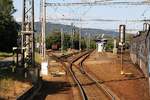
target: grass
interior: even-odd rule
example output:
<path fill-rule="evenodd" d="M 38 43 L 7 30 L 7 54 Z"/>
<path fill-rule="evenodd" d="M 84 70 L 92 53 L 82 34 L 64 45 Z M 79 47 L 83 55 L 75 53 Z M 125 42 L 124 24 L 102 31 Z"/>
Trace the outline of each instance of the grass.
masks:
<path fill-rule="evenodd" d="M 0 59 L 1 59 L 12 56 L 13 54 L 13 53 L 1 52 L 0 53 Z"/>
<path fill-rule="evenodd" d="M 35 61 L 37 64 L 41 64 L 42 60 L 42 58 L 40 54 L 36 52 L 35 55 Z"/>
<path fill-rule="evenodd" d="M 22 94 L 22 91 L 29 87 L 30 87 L 30 85 L 28 81 L 27 81 L 21 76 L 17 73 L 12 73 L 11 69 L 10 68 L 6 69 L 0 69 L 0 99 L 3 98 L 4 98 L 4 100 L 9 98 L 7 97 L 11 97 L 19 95 L 21 92 Z"/>
<path fill-rule="evenodd" d="M 42 63 L 42 56 L 38 53 L 36 51 L 35 56 L 35 63 L 40 64 Z M 49 59 L 48 58 L 48 55 L 47 54 L 45 60 Z"/>
<path fill-rule="evenodd" d="M 4 69 L 0 67 L 0 100 L 1 98 L 1 97 L 7 99 L 7 97 L 11 97 L 16 96 L 21 93 L 22 93 L 22 91 L 31 86 L 30 85 L 30 84 L 28 80 L 24 79 L 24 77 L 23 77 L 17 73 L 13 73 L 10 67 L 9 67 L 5 69 Z M 2 59 L 6 57 L 9 57 L 13 55 L 12 53 L 0 52 L 0 60 L 2 57 Z M 41 63 L 42 60 L 40 54 L 36 53 L 35 56 L 36 63 Z"/>
<path fill-rule="evenodd" d="M 9 77 L 5 77 L 5 78 L 0 79 L 0 98 L 4 98 L 2 99 L 7 100 L 9 98 L 15 97 L 19 95 L 21 93 L 28 88 L 32 87 L 31 86 L 28 82 L 26 82 L 15 80 L 14 79 Z"/>
<path fill-rule="evenodd" d="M 13 53 L 1 52 L 0 53 L 0 57 L 9 57 L 13 55 Z"/>

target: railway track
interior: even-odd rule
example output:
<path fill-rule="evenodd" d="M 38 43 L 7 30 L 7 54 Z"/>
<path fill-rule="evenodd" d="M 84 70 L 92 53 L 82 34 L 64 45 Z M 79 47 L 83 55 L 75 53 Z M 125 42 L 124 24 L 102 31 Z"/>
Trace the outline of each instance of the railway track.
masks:
<path fill-rule="evenodd" d="M 114 98 L 116 97 L 106 89 L 107 88 L 102 85 L 101 86 L 101 82 L 93 78 L 90 74 L 85 71 L 82 64 L 84 60 L 88 57 L 90 52 L 86 52 L 88 53 L 80 54 L 82 55 L 77 58 L 73 59 L 71 63 L 70 62 L 69 70 L 71 74 L 73 77 L 73 78 L 78 86 L 81 93 L 82 99 L 85 100 L 119 100 Z M 80 57 L 79 66 L 74 64 L 77 60 L 79 60 Z"/>
<path fill-rule="evenodd" d="M 54 89 L 55 90 L 57 91 L 57 89 L 65 88 L 68 87 L 68 88 L 71 87 L 69 83 L 65 82 L 67 83 L 63 82 L 57 83 L 56 84 L 52 84 L 52 82 L 50 81 L 44 81 L 43 79 L 42 84 L 42 86 L 38 93 L 37 94 L 33 99 L 34 100 L 42 100 L 46 98 L 46 96 L 48 96 L 47 99 L 52 99 L 50 98 L 49 97 L 48 95 L 51 91 L 52 93 Z M 51 57 L 58 62 L 60 62 L 62 65 L 63 67 L 61 68 L 67 72 L 68 66 L 66 64 L 64 59 L 67 59 L 69 56 L 71 58 L 72 55 L 76 55 L 79 53 L 74 53 L 60 57 L 55 55 L 51 52 L 47 52 L 48 56 Z M 66 76 L 66 80 L 69 80 L 67 78 Z"/>
<path fill-rule="evenodd" d="M 63 60 L 63 59 L 52 54 L 51 54 L 55 60 L 60 62 L 64 67 L 63 70 L 64 68 L 69 71 L 73 79 L 77 85 L 80 91 L 82 99 L 85 100 L 119 100 L 114 98 L 116 97 L 114 96 L 101 85 L 101 82 L 95 79 L 88 73 L 84 70 L 83 64 L 82 64 L 84 60 L 88 57 L 91 52 L 92 51 L 85 51 L 80 53 L 73 55 L 75 56 L 68 56 L 67 63 L 69 64 L 67 67 L 66 63 L 63 62 L 67 60 Z M 40 94 L 39 96 L 39 93 L 36 94 L 38 95 L 35 95 L 36 98 L 40 98 L 38 97 L 43 94 L 40 91 L 45 91 L 43 89 L 43 85 L 42 85 L 40 90 L 39 91 L 40 93 Z M 67 57 L 63 58 L 66 59 L 66 58 Z M 78 62 L 78 64 L 75 63 Z M 29 92 L 28 94 L 30 94 Z M 26 97 L 28 97 L 27 95 Z M 41 99 L 37 99 L 39 100 Z"/>
<path fill-rule="evenodd" d="M 92 99 L 97 100 L 119 100 L 114 98 L 116 97 L 108 91 L 105 86 L 104 86 L 100 84 L 104 82 L 102 81 L 100 81 L 95 79 L 88 73 L 84 70 L 83 65 L 84 64 L 82 64 L 84 60 L 88 57 L 90 52 L 86 52 L 88 51 L 82 53 L 75 55 L 77 56 L 71 56 L 71 57 L 69 56 L 67 61 L 69 64 L 69 71 L 71 74 L 74 80 L 78 86 L 79 90 L 80 90 L 81 94 L 83 100 L 94 100 Z M 75 65 L 74 63 L 79 60 L 80 58 L 81 60 L 79 62 L 79 66 Z M 60 59 L 58 59 L 63 65 L 63 59 L 58 58 Z"/>

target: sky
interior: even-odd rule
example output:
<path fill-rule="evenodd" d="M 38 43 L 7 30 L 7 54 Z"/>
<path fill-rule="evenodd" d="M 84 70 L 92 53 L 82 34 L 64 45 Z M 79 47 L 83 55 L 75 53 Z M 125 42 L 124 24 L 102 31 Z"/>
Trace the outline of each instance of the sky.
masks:
<path fill-rule="evenodd" d="M 46 17 L 49 22 L 65 24 L 70 25 L 72 22 L 76 26 L 84 28 L 89 28 L 106 29 L 110 29 L 110 30 L 114 29 L 118 29 L 119 25 L 121 24 L 125 24 L 128 30 L 129 29 L 137 29 L 141 30 L 144 22 L 130 22 L 127 20 L 138 20 L 149 19 L 150 17 L 150 6 L 142 5 L 131 6 L 127 5 L 107 5 L 103 6 L 86 6 L 88 7 L 82 6 L 58 7 L 47 7 Z M 14 1 L 14 5 L 17 10 L 17 11 L 14 15 L 14 16 L 17 21 L 21 21 L 22 15 L 22 1 L 24 0 L 12 0 Z M 90 1 L 93 2 L 96 0 L 47 0 L 45 1 L 51 3 L 51 2 L 55 3 L 57 2 L 61 3 L 72 2 L 86 2 Z M 40 9 L 40 0 L 35 0 L 35 20 L 38 21 L 39 21 Z M 95 19 L 114 20 L 122 20 L 120 21 L 90 21 L 87 19 Z M 142 0 L 113 0 L 114 2 L 116 1 L 120 1 L 125 2 L 130 1 L 134 2 L 139 1 L 144 1 Z M 65 20 L 61 20 L 64 19 L 79 19 L 82 21 Z"/>

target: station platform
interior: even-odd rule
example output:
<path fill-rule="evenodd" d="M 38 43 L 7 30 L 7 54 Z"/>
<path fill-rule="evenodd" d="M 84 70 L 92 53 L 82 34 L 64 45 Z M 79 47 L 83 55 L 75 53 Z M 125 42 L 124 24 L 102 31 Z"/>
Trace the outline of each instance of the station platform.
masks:
<path fill-rule="evenodd" d="M 101 84 L 104 84 L 111 90 L 122 100 L 150 100 L 149 92 L 148 87 L 148 79 L 144 77 L 144 75 L 140 69 L 135 65 L 131 63 L 130 57 L 128 52 L 125 52 L 123 55 L 123 69 L 124 73 L 125 74 L 121 75 L 121 59 L 119 54 L 117 55 L 112 54 L 114 53 L 107 52 L 99 53 L 96 51 L 94 51 L 84 63 L 85 67 L 85 69 L 101 82 L 104 82 Z"/>

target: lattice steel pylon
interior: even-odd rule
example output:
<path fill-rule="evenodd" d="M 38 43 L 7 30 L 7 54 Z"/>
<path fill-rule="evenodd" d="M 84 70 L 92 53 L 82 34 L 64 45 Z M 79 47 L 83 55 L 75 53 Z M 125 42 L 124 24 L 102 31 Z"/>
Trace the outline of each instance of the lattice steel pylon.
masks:
<path fill-rule="evenodd" d="M 23 0 L 23 12 L 22 23 L 21 40 L 22 40 L 21 43 L 22 54 L 24 55 L 23 60 L 24 58 L 24 65 L 25 69 L 27 67 L 34 67 L 34 62 L 35 56 L 34 52 L 35 53 L 34 47 L 35 49 L 34 42 L 34 0 Z M 24 53 L 23 51 L 24 48 Z"/>

